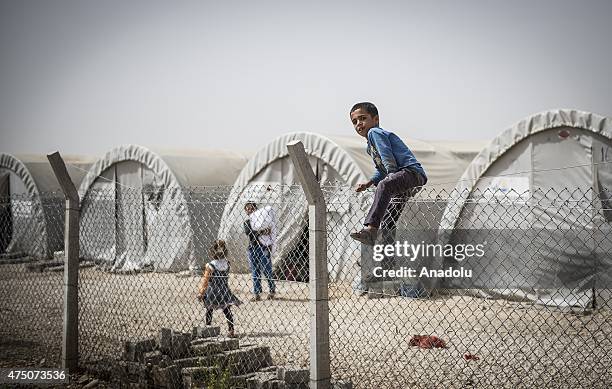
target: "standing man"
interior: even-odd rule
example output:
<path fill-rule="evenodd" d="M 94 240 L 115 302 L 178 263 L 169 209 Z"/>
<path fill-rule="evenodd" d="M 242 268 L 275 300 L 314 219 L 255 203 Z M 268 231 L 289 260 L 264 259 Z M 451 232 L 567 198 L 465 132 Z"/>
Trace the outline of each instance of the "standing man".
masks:
<path fill-rule="evenodd" d="M 253 290 L 254 296 L 250 301 L 261 301 L 260 293 L 262 292 L 261 279 L 262 272 L 267 279 L 269 290 L 268 299 L 271 300 L 275 298 L 275 284 L 273 277 L 271 257 L 276 231 L 275 223 L 271 207 L 266 207 L 259 211 L 256 204 L 252 202 L 245 203 L 245 211 L 248 217 L 244 223 L 244 230 L 249 240 L 249 244 L 247 252 L 253 280 Z"/>
<path fill-rule="evenodd" d="M 379 228 L 383 229 L 383 239 L 386 245 L 394 239 L 395 226 L 404 207 L 406 200 L 427 182 L 427 177 L 423 168 L 411 151 L 399 137 L 393 133 L 380 128 L 378 111 L 375 105 L 369 102 L 363 102 L 354 105 L 350 111 L 350 119 L 357 133 L 367 139 L 367 153 L 372 157 L 376 170 L 370 181 L 357 185 L 356 192 L 364 191 L 372 185 L 376 186 L 374 201 L 364 222 L 365 227 L 361 230 L 350 234 L 353 239 L 368 245 L 374 245 L 376 240 Z"/>

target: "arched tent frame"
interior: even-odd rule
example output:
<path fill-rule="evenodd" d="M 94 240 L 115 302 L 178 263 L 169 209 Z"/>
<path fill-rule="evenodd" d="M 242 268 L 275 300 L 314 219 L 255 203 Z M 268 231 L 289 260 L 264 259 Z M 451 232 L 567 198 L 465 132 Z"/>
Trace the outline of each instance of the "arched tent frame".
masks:
<path fill-rule="evenodd" d="M 560 235 L 578 225 L 596 231 L 610 229 L 598 209 L 589 205 L 595 200 L 600 183 L 593 151 L 593 146 L 604 140 L 612 144 L 612 119 L 582 111 L 561 109 L 534 114 L 499 134 L 471 163 L 452 192 L 442 216 L 438 232 L 438 244 L 448 244 L 456 230 L 462 228 L 489 228 L 495 229 L 512 228 L 528 231 L 532 228 L 548 229 L 547 221 L 557 220 L 551 226 L 550 234 L 556 234 L 554 239 L 548 239 L 553 246 Z M 592 294 L 589 290 L 510 288 L 506 289 L 482 289 L 474 292 L 483 297 L 500 296 L 530 300 L 549 305 L 586 307 L 591 302 Z M 479 201 L 469 202 L 470 211 L 464 216 L 463 211 L 467 206 L 467 200 L 492 195 L 489 190 L 488 181 L 496 178 L 496 172 L 500 167 L 511 171 L 501 175 L 518 176 L 529 181 L 529 192 L 509 194 L 519 196 L 516 204 L 512 201 L 504 207 L 509 198 L 505 198 L 497 207 L 501 208 L 489 214 L 483 219 L 478 216 L 483 209 Z M 568 265 L 572 254 L 557 251 L 560 247 L 539 247 L 540 253 L 536 262 L 525 261 L 526 272 L 536 271 L 545 272 L 548 267 L 554 268 Z M 540 204 L 549 190 L 561 200 L 575 200 L 574 208 L 546 211 L 547 204 Z M 563 175 L 563 180 L 572 180 L 573 188 L 565 189 L 555 174 L 549 182 L 545 170 L 539 170 L 532 165 L 537 162 L 541 166 L 554 166 L 554 170 L 560 171 L 565 168 L 572 168 L 568 176 Z M 555 160 L 546 153 L 552 150 L 583 150 L 565 160 L 582 161 L 575 164 L 555 165 Z M 514 203 L 517 214 L 506 220 L 500 212 L 509 210 Z M 511 157 L 519 158 L 523 161 L 510 168 L 507 164 Z M 572 245 L 588 251 L 589 244 L 572 241 Z M 493 270 L 502 259 L 492 255 L 490 265 Z M 565 136 L 560 132 L 551 139 L 549 133 L 557 130 L 564 130 Z M 525 159 L 520 155 L 529 155 L 530 168 L 525 167 Z M 594 198 L 572 198 L 574 192 L 579 196 L 587 195 Z M 494 205 L 485 199 L 491 210 Z M 563 143 L 571 138 L 573 143 Z M 538 175 L 537 185 L 534 176 Z M 437 258 L 438 264 L 443 259 Z"/>
<path fill-rule="evenodd" d="M 130 161 L 139 163 L 151 171 L 157 177 L 161 179 L 161 188 L 164 193 L 164 202 L 171 202 L 167 205 L 178 218 L 180 225 L 176 226 L 181 232 L 187 243 L 179 253 L 175 253 L 180 257 L 178 263 L 163 265 L 164 270 L 174 270 L 193 265 L 193 231 L 189 214 L 187 202 L 179 182 L 165 161 L 156 153 L 144 147 L 137 145 L 121 145 L 109 151 L 92 166 L 79 187 L 79 194 L 82 206 L 86 206 L 87 196 L 96 181 L 101 178 L 104 172 L 119 163 Z M 144 259 L 140 264 L 127 264 L 127 270 L 137 270 L 143 262 L 147 264 L 148 260 Z M 132 197 L 138 196 L 143 188 L 124 188 L 130 191 Z M 80 229 L 83 231 L 83 221 Z"/>
<path fill-rule="evenodd" d="M 235 181 L 234 186 L 240 188 L 248 184 L 249 180 L 254 177 L 273 161 L 289 156 L 286 145 L 291 141 L 298 140 L 304 144 L 304 148 L 307 155 L 328 161 L 330 166 L 335 169 L 343 180 L 348 184 L 352 185 L 368 178 L 360 168 L 360 164 L 340 146 L 330 138 L 319 134 L 304 132 L 298 132 L 294 133 L 289 133 L 275 139 L 258 152 L 249 161 Z"/>
<path fill-rule="evenodd" d="M 138 162 L 152 170 L 157 175 L 161 177 L 164 187 L 169 188 L 174 188 L 179 187 L 178 181 L 166 163 L 157 154 L 146 148 L 138 145 L 121 145 L 107 152 L 104 156 L 94 163 L 84 178 L 79 188 L 79 196 L 82 201 L 87 193 L 87 192 L 95 181 L 109 168 L 114 164 L 126 161 L 133 161 Z"/>
<path fill-rule="evenodd" d="M 92 259 L 113 262 L 113 268 L 119 270 L 136 270 L 151 264 L 155 270 L 165 271 L 196 270 L 206 258 L 206 247 L 217 235 L 218 222 L 222 209 L 217 204 L 226 198 L 227 188 L 234 180 L 246 162 L 246 157 L 240 153 L 221 150 L 154 150 L 138 145 L 121 145 L 110 150 L 91 167 L 78 190 L 85 210 L 88 205 L 87 198 L 94 187 L 105 188 L 98 193 L 92 194 L 91 200 L 109 203 L 93 211 L 103 223 L 108 223 L 108 232 L 82 239 L 84 252 L 88 251 L 87 244 L 88 238 L 97 241 L 97 246 L 90 244 Z M 130 226 L 119 223 L 107 214 L 117 211 L 115 198 L 102 193 L 112 191 L 120 204 L 131 197 L 135 201 L 141 196 L 142 204 L 136 204 L 143 209 L 125 211 L 135 218 L 140 210 L 144 213 L 142 233 L 136 231 L 141 227 L 133 224 L 141 221 L 135 219 Z M 138 175 L 126 179 L 128 183 L 122 178 L 128 165 L 130 171 L 138 170 Z M 86 221 L 81 223 L 81 232 L 87 232 Z M 131 231 L 132 235 L 126 240 L 123 236 Z M 123 196 L 131 190 L 132 196 Z"/>
<path fill-rule="evenodd" d="M 272 184 L 273 192 L 266 192 L 267 184 L 255 185 L 251 184 L 252 180 L 272 163 L 286 159 L 288 164 L 289 153 L 286 146 L 290 141 L 298 140 L 302 142 L 306 153 L 311 160 L 311 164 L 318 164 L 317 160 L 323 161 L 333 172 L 329 184 L 340 180 L 348 185 L 353 186 L 368 179 L 368 176 L 361 167 L 363 163 L 359 163 L 352 155 L 331 138 L 313 133 L 302 132 L 285 134 L 275 139 L 257 152 L 248 162 L 237 177 L 223 212 L 222 223 L 219 232 L 219 237 L 228 241 L 235 246 L 243 247 L 246 243 L 235 239 L 238 234 L 242 239 L 242 233 L 237 223 L 245 218 L 243 206 L 246 201 L 253 201 L 266 203 L 270 201 L 277 201 L 284 196 L 301 196 L 301 192 L 296 193 L 289 187 L 298 182 L 267 183 Z M 302 235 L 296 231 L 302 231 L 306 222 L 306 207 L 305 200 L 303 209 L 296 210 L 294 202 L 283 207 L 292 209 L 288 212 L 300 212 L 299 216 L 294 214 L 283 221 L 278 237 L 280 249 L 277 256 L 283 257 L 297 242 Z M 358 206 L 358 212 L 365 212 L 362 206 Z M 342 272 L 346 269 L 336 269 L 335 273 Z M 242 266 L 240 270 L 245 271 L 246 266 Z M 280 211 L 281 216 L 286 212 Z"/>
<path fill-rule="evenodd" d="M 37 237 L 27 244 L 29 246 L 25 253 L 37 257 L 49 257 L 53 254 L 49 250 L 47 229 L 43 205 L 41 201 L 41 194 L 32 175 L 26 166 L 16 157 L 7 153 L 0 153 L 0 167 L 9 170 L 20 179 L 25 189 L 24 200 L 29 201 L 32 213 L 32 223 L 34 224 L 31 231 L 17 231 L 17 238 L 13 232 L 13 237 L 7 249 L 8 252 L 15 250 L 15 246 L 24 244 L 25 243 L 18 240 L 27 236 Z"/>
<path fill-rule="evenodd" d="M 461 177 L 449 199 L 449 205 L 445 210 L 440 225 L 440 232 L 449 231 L 455 227 L 462 209 L 477 183 L 484 175 L 494 162 L 512 148 L 530 136 L 540 132 L 561 127 L 572 127 L 586 130 L 612 140 L 612 119 L 595 114 L 576 110 L 560 109 L 542 112 L 531 116 L 504 131 L 491 141 L 489 145 L 483 149 L 469 165 Z"/>

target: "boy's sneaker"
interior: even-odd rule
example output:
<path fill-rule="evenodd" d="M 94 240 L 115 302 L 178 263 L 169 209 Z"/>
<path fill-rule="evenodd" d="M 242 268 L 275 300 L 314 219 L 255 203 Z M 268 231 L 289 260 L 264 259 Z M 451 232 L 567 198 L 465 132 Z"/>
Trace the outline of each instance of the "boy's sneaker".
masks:
<path fill-rule="evenodd" d="M 271 294 L 270 292 L 267 298 L 269 300 L 274 300 L 275 298 L 275 294 L 273 291 Z"/>
<path fill-rule="evenodd" d="M 250 301 L 252 302 L 256 302 L 261 300 L 261 299 L 260 295 L 253 295 L 255 296 L 251 298 Z"/>
<path fill-rule="evenodd" d="M 376 238 L 376 231 L 366 229 L 362 229 L 361 231 L 350 233 L 350 237 L 364 244 L 372 246 L 375 244 Z"/>
<path fill-rule="evenodd" d="M 228 331 L 227 337 L 230 338 L 236 338 L 238 337 L 233 330 L 229 330 L 231 331 Z"/>

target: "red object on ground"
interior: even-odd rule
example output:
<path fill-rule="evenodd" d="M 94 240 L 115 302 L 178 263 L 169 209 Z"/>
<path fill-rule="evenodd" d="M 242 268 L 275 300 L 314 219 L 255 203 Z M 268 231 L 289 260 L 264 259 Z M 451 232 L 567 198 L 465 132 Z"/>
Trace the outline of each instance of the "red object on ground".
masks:
<path fill-rule="evenodd" d="M 464 359 L 467 360 L 479 360 L 480 358 L 476 355 L 470 353 L 466 353 L 465 355 L 464 353 Z"/>
<path fill-rule="evenodd" d="M 409 344 L 411 346 L 417 346 L 420 348 L 428 349 L 435 348 L 447 348 L 445 341 L 435 336 L 423 335 L 415 335 L 410 339 Z"/>

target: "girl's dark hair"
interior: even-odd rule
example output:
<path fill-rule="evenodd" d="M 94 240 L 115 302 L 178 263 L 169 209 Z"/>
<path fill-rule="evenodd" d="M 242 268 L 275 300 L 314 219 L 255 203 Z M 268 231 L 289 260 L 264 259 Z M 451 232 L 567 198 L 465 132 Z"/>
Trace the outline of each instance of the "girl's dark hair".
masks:
<path fill-rule="evenodd" d="M 226 246 L 226 242 L 223 240 L 215 240 L 213 244 L 209 249 L 209 256 L 213 259 L 219 259 L 226 258 L 228 254 L 228 250 Z"/>
<path fill-rule="evenodd" d="M 361 102 L 356 104 L 351 108 L 350 113 L 351 114 L 352 113 L 358 109 L 363 109 L 373 117 L 378 115 L 378 110 L 376 106 L 373 103 L 369 102 Z"/>

